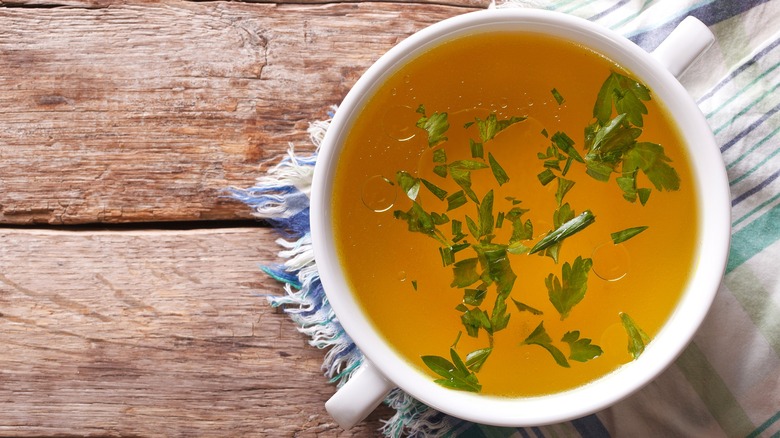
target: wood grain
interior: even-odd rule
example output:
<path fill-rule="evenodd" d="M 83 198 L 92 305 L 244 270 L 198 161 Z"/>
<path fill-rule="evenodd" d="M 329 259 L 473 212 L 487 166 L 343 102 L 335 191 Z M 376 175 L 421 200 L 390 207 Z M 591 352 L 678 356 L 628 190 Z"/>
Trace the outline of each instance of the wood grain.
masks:
<path fill-rule="evenodd" d="M 277 159 L 292 142 L 304 150 L 311 150 L 306 131 L 309 122 L 324 118 L 330 105 L 338 104 L 363 71 L 384 52 L 410 34 L 436 21 L 473 10 L 455 1 L 452 5 L 413 3 L 254 4 L 213 2 L 195 3 L 170 0 L 159 2 L 125 2 L 112 5 L 85 3 L 90 8 L 0 8 L 0 224 L 59 224 L 230 219 L 248 218 L 247 209 L 222 195 L 226 186 L 249 186 L 261 171 L 261 164 Z"/>
<path fill-rule="evenodd" d="M 270 309 L 262 295 L 282 293 L 281 287 L 258 271 L 258 264 L 276 262 L 274 232 L 264 228 L 243 228 L 226 230 L 120 232 L 64 232 L 13 230 L 0 232 L 0 328 L 4 353 L 0 357 L 0 436 L 68 435 L 155 436 L 373 436 L 391 411 L 384 409 L 347 434 L 337 427 L 324 410 L 323 403 L 335 391 L 319 370 L 325 353 L 309 346 L 287 316 Z"/>

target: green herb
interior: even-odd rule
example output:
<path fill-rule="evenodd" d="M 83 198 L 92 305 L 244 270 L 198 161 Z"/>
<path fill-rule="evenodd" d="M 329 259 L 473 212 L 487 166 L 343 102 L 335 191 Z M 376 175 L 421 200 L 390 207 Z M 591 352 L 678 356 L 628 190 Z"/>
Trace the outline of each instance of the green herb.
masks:
<path fill-rule="evenodd" d="M 631 355 L 633 359 L 637 359 L 643 352 L 650 339 L 648 335 L 640 328 L 636 324 L 632 318 L 628 314 L 621 312 L 620 317 L 624 328 L 628 335 L 628 351 Z"/>
<path fill-rule="evenodd" d="M 446 178 L 448 173 L 448 169 L 446 165 L 437 165 L 433 167 L 433 172 L 437 175 L 443 178 Z"/>
<path fill-rule="evenodd" d="M 551 182 L 557 177 L 555 175 L 549 168 L 547 169 L 537 175 L 537 177 L 542 184 L 544 186 L 545 186 Z"/>
<path fill-rule="evenodd" d="M 531 254 L 541 251 L 563 241 L 565 239 L 582 230 L 593 223 L 595 221 L 595 217 L 590 210 L 586 210 L 578 216 L 566 222 L 551 232 L 536 244 L 530 251 Z"/>
<path fill-rule="evenodd" d="M 488 333 L 492 334 L 506 328 L 510 319 L 511 315 L 507 313 L 506 296 L 498 295 L 494 304 L 490 319 L 491 325 L 491 329 Z"/>
<path fill-rule="evenodd" d="M 453 287 L 466 287 L 472 285 L 480 279 L 480 275 L 477 271 L 478 258 L 468 258 L 455 263 L 453 267 L 453 274 L 454 278 L 450 286 Z"/>
<path fill-rule="evenodd" d="M 450 353 L 452 362 L 440 356 L 422 356 L 421 358 L 427 367 L 442 378 L 434 380 L 436 383 L 449 388 L 473 392 L 479 392 L 481 387 L 475 374 L 469 370 L 458 355 L 454 348 L 450 348 Z"/>
<path fill-rule="evenodd" d="M 564 100 L 563 96 L 559 93 L 557 89 L 553 88 L 551 91 L 552 94 L 559 106 L 560 105 L 564 102 Z"/>
<path fill-rule="evenodd" d="M 644 206 L 647 202 L 649 198 L 651 190 L 647 188 L 639 188 L 637 191 L 640 200 L 640 204 Z"/>
<path fill-rule="evenodd" d="M 510 244 L 507 248 L 507 252 L 512 254 L 519 255 L 528 253 L 530 251 L 530 247 L 526 246 L 522 242 L 518 241 Z"/>
<path fill-rule="evenodd" d="M 528 305 L 514 299 L 512 299 L 518 310 L 518 311 L 522 312 L 525 311 L 529 312 L 534 315 L 542 315 L 543 313 L 542 311 L 532 307 Z"/>
<path fill-rule="evenodd" d="M 560 315 L 562 320 L 568 317 L 573 307 L 577 304 L 584 298 L 587 288 L 588 275 L 592 266 L 592 259 L 578 256 L 572 264 L 564 263 L 562 270 L 562 274 L 560 279 L 551 272 L 545 280 L 545 286 L 547 287 L 549 299 Z"/>
<path fill-rule="evenodd" d="M 470 172 L 476 170 L 487 168 L 489 166 L 482 162 L 471 160 L 461 160 L 450 163 L 448 167 L 450 175 L 455 182 L 460 186 L 468 197 L 472 199 L 476 203 L 480 202 L 471 187 L 471 181 Z"/>
<path fill-rule="evenodd" d="M 455 262 L 454 255 L 451 247 L 439 247 L 440 256 L 442 261 L 442 266 L 447 266 L 451 265 Z"/>
<path fill-rule="evenodd" d="M 417 197 L 419 192 L 420 186 L 420 180 L 414 177 L 410 174 L 404 171 L 400 171 L 396 173 L 396 180 L 399 184 L 401 188 L 406 194 L 408 198 L 414 201 Z"/>
<path fill-rule="evenodd" d="M 533 227 L 530 219 L 523 222 L 522 219 L 522 215 L 529 210 L 517 207 L 513 207 L 506 215 L 506 217 L 512 224 L 513 230 L 509 241 L 510 245 L 521 240 L 528 240 L 533 238 Z"/>
<path fill-rule="evenodd" d="M 418 289 L 418 284 L 417 280 L 412 280 L 411 282 L 412 286 L 416 292 Z"/>
<path fill-rule="evenodd" d="M 556 159 L 552 159 L 554 160 L 547 160 L 543 163 L 544 167 L 548 169 L 561 171 L 560 164 L 560 160 Z"/>
<path fill-rule="evenodd" d="M 466 304 L 474 306 L 479 306 L 483 301 L 487 294 L 487 288 L 486 286 L 482 288 L 472 289 L 465 289 L 463 301 Z"/>
<path fill-rule="evenodd" d="M 558 149 L 563 151 L 571 158 L 583 164 L 584 160 L 577 150 L 573 147 L 575 143 L 566 133 L 558 131 L 551 138 L 551 139 Z"/>
<path fill-rule="evenodd" d="M 493 231 L 494 221 L 493 210 L 493 203 L 494 195 L 491 189 L 483 198 L 479 206 L 479 235 L 474 237 L 478 239 L 490 235 Z"/>
<path fill-rule="evenodd" d="M 620 74 L 616 72 L 612 72 L 608 78 L 606 79 L 598 93 L 596 102 L 593 111 L 593 115 L 602 124 L 606 124 L 613 112 L 613 103 L 617 114 L 625 114 L 629 117 L 629 121 L 636 126 L 643 126 L 642 116 L 647 113 L 647 108 L 641 101 L 650 101 L 650 92 L 644 85 L 626 76 Z"/>
<path fill-rule="evenodd" d="M 581 362 L 586 362 L 603 354 L 603 350 L 597 345 L 591 343 L 591 339 L 585 338 L 580 338 L 580 332 L 575 330 L 565 333 L 561 341 L 569 344 L 570 350 L 569 359 Z"/>
<path fill-rule="evenodd" d="M 416 126 L 427 131 L 428 137 L 428 146 L 431 147 L 435 146 L 447 140 L 447 137 L 444 135 L 449 128 L 448 116 L 447 113 L 435 113 L 428 117 L 426 116 L 426 112 L 424 106 L 420 105 L 416 112 L 422 115 L 417 121 Z"/>
<path fill-rule="evenodd" d="M 461 316 L 461 321 L 467 332 L 470 337 L 478 337 L 480 327 L 484 329 L 489 333 L 492 333 L 492 329 L 490 320 L 487 315 L 486 312 L 478 307 L 471 309 L 465 308 Z"/>
<path fill-rule="evenodd" d="M 648 226 L 642 226 L 630 228 L 613 233 L 610 234 L 614 244 L 618 244 L 626 241 L 637 235 L 642 232 L 648 228 Z"/>
<path fill-rule="evenodd" d="M 422 184 L 435 196 L 440 200 L 444 200 L 447 196 L 447 192 L 434 184 L 424 179 L 421 179 Z M 418 189 L 419 191 L 419 184 Z"/>
<path fill-rule="evenodd" d="M 446 198 L 448 204 L 447 211 L 449 211 L 459 207 L 467 203 L 468 199 L 467 199 L 463 190 L 454 193 L 450 195 Z"/>
<path fill-rule="evenodd" d="M 468 354 L 467 354 L 465 363 L 468 368 L 473 372 L 479 372 L 484 364 L 486 360 L 492 352 L 493 348 L 491 347 L 476 350 Z"/>
<path fill-rule="evenodd" d="M 416 201 L 413 201 L 411 208 L 406 212 L 399 210 L 394 211 L 394 217 L 406 221 L 408 226 L 408 230 L 414 232 L 420 232 L 426 234 L 433 234 L 435 230 L 435 225 L 430 214 L 425 211 Z"/>
<path fill-rule="evenodd" d="M 447 158 L 445 149 L 441 148 L 440 148 L 433 151 L 433 162 L 436 163 L 446 163 Z"/>
<path fill-rule="evenodd" d="M 498 212 L 496 219 L 495 229 L 499 229 L 502 227 L 504 219 L 505 219 L 505 213 L 503 212 Z"/>
<path fill-rule="evenodd" d="M 675 169 L 668 164 L 672 160 L 665 155 L 663 147 L 657 144 L 648 142 L 640 142 L 630 149 L 626 153 L 623 165 L 623 172 L 631 171 L 635 169 L 640 169 L 648 178 L 653 184 L 657 190 L 667 190 L 674 191 L 679 189 L 680 185 L 680 179 Z"/>
<path fill-rule="evenodd" d="M 445 214 L 440 214 L 436 212 L 431 212 L 430 215 L 432 220 L 435 225 L 441 225 L 445 224 L 449 222 L 449 217 Z"/>
<path fill-rule="evenodd" d="M 495 113 L 491 113 L 484 121 L 476 117 L 476 124 L 478 128 L 481 141 L 484 143 L 494 138 L 499 133 L 513 124 L 524 121 L 528 117 L 513 117 L 503 120 L 498 120 Z M 470 127 L 473 124 L 467 124 L 466 128 Z"/>
<path fill-rule="evenodd" d="M 549 136 L 548 131 L 546 129 L 542 129 L 541 134 L 546 138 L 550 137 Z"/>
<path fill-rule="evenodd" d="M 488 153 L 488 159 L 490 167 L 496 180 L 501 187 L 504 184 L 509 181 L 509 177 L 505 171 L 495 159 L 491 153 Z"/>
<path fill-rule="evenodd" d="M 574 186 L 575 182 L 570 180 L 565 179 L 561 177 L 557 177 L 558 183 L 558 187 L 556 193 L 556 200 L 558 205 L 560 206 L 564 197 L 568 192 Z M 425 183 L 424 179 L 422 183 Z"/>
<path fill-rule="evenodd" d="M 481 143 L 476 142 L 470 139 L 469 141 L 470 143 L 471 154 L 472 158 L 484 158 L 484 153 L 483 144 Z"/>
<path fill-rule="evenodd" d="M 570 366 L 564 354 L 556 347 L 552 343 L 552 338 L 547 333 L 543 325 L 543 320 L 535 329 L 520 345 L 537 345 L 546 349 L 553 357 L 556 362 L 561 366 L 569 368 Z"/>
<path fill-rule="evenodd" d="M 505 246 L 494 244 L 484 244 L 474 248 L 482 259 L 484 259 L 488 279 L 495 282 L 499 296 L 508 296 L 511 291 L 517 276 L 512 270 Z"/>
<path fill-rule="evenodd" d="M 465 216 L 466 224 L 468 229 L 472 236 L 476 237 L 474 238 L 479 238 L 480 234 L 479 228 L 478 227 L 474 221 L 469 216 Z"/>

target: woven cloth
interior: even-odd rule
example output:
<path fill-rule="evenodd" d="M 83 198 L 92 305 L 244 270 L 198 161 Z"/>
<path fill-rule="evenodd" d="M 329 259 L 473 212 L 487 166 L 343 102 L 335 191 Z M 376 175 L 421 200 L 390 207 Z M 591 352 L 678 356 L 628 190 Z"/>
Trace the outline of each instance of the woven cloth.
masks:
<path fill-rule="evenodd" d="M 725 277 L 710 313 L 692 343 L 669 369 L 638 393 L 601 412 L 569 422 L 540 427 L 514 429 L 477 425 L 438 413 L 396 389 L 385 400 L 397 413 L 386 421 L 381 433 L 387 436 L 557 437 L 566 436 L 601 437 L 780 437 L 780 237 L 780 145 L 777 134 L 780 129 L 780 102 L 778 66 L 780 62 L 780 0 L 512 0 L 494 7 L 533 7 L 559 11 L 594 21 L 628 37 L 645 50 L 652 51 L 686 15 L 698 17 L 716 34 L 717 42 L 680 78 L 710 123 L 726 164 L 732 196 L 732 245 Z M 292 150 L 285 160 L 259 177 L 253 188 L 231 190 L 233 196 L 253 208 L 255 215 L 268 221 L 285 234 L 278 241 L 285 264 L 262 268 L 285 285 L 286 293 L 268 298 L 271 306 L 282 306 L 316 347 L 326 349 L 323 367 L 327 379 L 341 385 L 364 359 L 340 326 L 324 295 L 310 246 L 308 196 L 316 155 L 297 157 Z M 327 120 L 310 124 L 311 139 L 317 147 L 328 126 Z"/>

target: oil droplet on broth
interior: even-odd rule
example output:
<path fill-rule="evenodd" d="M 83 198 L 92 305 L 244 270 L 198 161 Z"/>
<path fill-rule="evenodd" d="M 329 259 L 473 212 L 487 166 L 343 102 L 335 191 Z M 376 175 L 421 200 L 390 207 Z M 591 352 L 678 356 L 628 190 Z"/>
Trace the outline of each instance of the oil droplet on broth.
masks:
<path fill-rule="evenodd" d="M 408 106 L 398 105 L 390 107 L 386 110 L 382 120 L 382 126 L 384 133 L 394 140 L 401 141 L 408 141 L 415 137 L 417 132 L 415 126 L 420 114 L 416 113 L 414 108 Z"/>
<path fill-rule="evenodd" d="M 402 282 L 406 281 L 407 277 L 407 275 L 405 271 L 401 270 L 402 271 L 399 271 L 397 275 L 397 279 L 401 282 Z"/>
<path fill-rule="evenodd" d="M 361 196 L 362 202 L 366 207 L 375 212 L 383 212 L 388 210 L 393 207 L 396 197 L 396 186 L 386 177 L 380 175 L 376 175 L 367 179 L 363 185 Z"/>
<path fill-rule="evenodd" d="M 608 281 L 616 281 L 622 279 L 628 273 L 630 266 L 630 256 L 627 250 L 623 244 L 614 244 L 610 241 L 597 246 L 593 251 L 592 256 L 593 264 L 592 268 L 595 274 L 602 279 Z"/>

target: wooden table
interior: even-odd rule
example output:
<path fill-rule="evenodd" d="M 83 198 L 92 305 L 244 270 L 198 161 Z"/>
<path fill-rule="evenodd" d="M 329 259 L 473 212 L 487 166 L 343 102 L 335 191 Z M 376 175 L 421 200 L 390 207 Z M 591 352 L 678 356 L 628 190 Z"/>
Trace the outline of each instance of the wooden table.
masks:
<path fill-rule="evenodd" d="M 276 233 L 251 218 L 249 209 L 223 195 L 228 186 L 247 187 L 293 143 L 302 151 L 312 150 L 305 131 L 310 121 L 324 118 L 329 106 L 338 103 L 362 72 L 382 53 L 413 32 L 442 19 L 487 6 L 487 0 L 437 0 L 414 2 L 225 2 L 66 0 L 0 1 L 0 340 L 0 434 L 7 436 L 58 435 L 222 436 L 370 436 L 391 412 L 382 409 L 361 426 L 345 433 L 329 418 L 322 405 L 334 390 L 319 370 L 324 353 L 310 346 L 285 315 L 269 308 L 262 294 L 281 294 L 283 288 L 260 272 L 257 266 L 277 261 Z"/>

